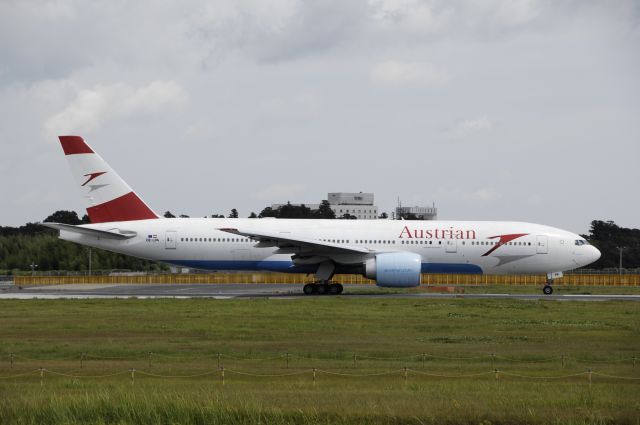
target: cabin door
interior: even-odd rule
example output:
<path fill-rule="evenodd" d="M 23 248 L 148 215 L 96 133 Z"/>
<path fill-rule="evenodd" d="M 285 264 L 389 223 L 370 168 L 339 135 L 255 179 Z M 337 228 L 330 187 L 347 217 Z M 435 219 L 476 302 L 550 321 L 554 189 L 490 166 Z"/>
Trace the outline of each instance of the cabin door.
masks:
<path fill-rule="evenodd" d="M 166 232 L 165 243 L 165 249 L 176 249 L 177 245 L 177 232 L 175 231 L 168 231 Z"/>
<path fill-rule="evenodd" d="M 538 235 L 537 237 L 537 241 L 536 250 L 537 254 L 547 254 L 548 252 L 548 237 L 545 235 Z"/>

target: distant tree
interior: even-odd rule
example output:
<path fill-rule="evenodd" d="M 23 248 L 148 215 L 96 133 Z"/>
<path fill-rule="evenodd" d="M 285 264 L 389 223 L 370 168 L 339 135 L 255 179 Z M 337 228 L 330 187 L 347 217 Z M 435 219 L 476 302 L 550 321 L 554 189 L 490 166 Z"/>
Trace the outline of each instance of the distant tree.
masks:
<path fill-rule="evenodd" d="M 339 219 L 346 219 L 353 220 L 357 219 L 357 217 L 348 213 L 344 213 Z"/>
<path fill-rule="evenodd" d="M 92 222 L 87 214 L 84 214 L 81 220 L 82 222 L 82 224 L 89 224 Z"/>
<path fill-rule="evenodd" d="M 312 218 L 313 214 L 310 208 L 303 204 L 299 205 L 293 205 L 288 201 L 287 204 L 283 205 L 278 208 L 278 218 L 288 218 L 297 219 Z"/>
<path fill-rule="evenodd" d="M 43 222 L 61 223 L 64 224 L 77 225 L 82 224 L 82 222 L 75 211 L 58 210 L 43 220 Z"/>
<path fill-rule="evenodd" d="M 259 218 L 272 217 L 278 217 L 278 210 L 275 210 L 270 207 L 265 207 L 258 216 Z"/>
<path fill-rule="evenodd" d="M 182 214 L 178 216 L 181 218 L 189 218 L 189 215 Z"/>
<path fill-rule="evenodd" d="M 584 237 L 601 251 L 601 256 L 599 260 L 592 264 L 587 266 L 587 268 L 618 268 L 619 264 L 620 252 L 618 247 L 623 247 L 623 268 L 636 268 L 640 267 L 640 229 L 630 229 L 617 226 L 613 221 L 607 221 L 595 220 L 591 222 L 590 233 Z"/>
<path fill-rule="evenodd" d="M 380 214 L 379 219 L 388 219 L 388 214 L 386 212 L 382 212 L 384 213 Z"/>
<path fill-rule="evenodd" d="M 258 217 L 255 212 L 251 212 L 248 218 L 258 218 Z"/>
<path fill-rule="evenodd" d="M 166 211 L 164 214 L 164 217 L 167 218 L 175 218 L 175 217 L 170 211 Z"/>
<path fill-rule="evenodd" d="M 238 212 L 236 208 L 233 208 L 230 213 L 228 217 L 229 218 L 238 218 L 239 216 Z"/>
<path fill-rule="evenodd" d="M 329 204 L 328 200 L 322 200 L 316 214 L 317 218 L 326 219 L 334 219 L 336 218 L 335 213 L 331 208 L 330 204 Z"/>
<path fill-rule="evenodd" d="M 214 218 L 225 218 L 225 216 L 221 214 L 213 214 L 209 217 Z"/>

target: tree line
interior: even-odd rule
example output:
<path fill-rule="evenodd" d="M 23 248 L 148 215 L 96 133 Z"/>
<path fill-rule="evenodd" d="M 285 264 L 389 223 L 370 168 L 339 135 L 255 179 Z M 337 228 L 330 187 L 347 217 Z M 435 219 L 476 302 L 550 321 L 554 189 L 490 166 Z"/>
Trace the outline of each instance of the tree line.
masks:
<path fill-rule="evenodd" d="M 92 270 L 105 270 L 120 269 L 142 271 L 152 271 L 169 270 L 167 265 L 98 249 L 92 249 L 73 243 L 58 239 L 58 231 L 45 227 L 38 223 L 28 223 L 19 227 L 0 227 L 0 274 L 7 274 L 30 271 L 32 263 L 38 271 L 62 270 L 83 272 L 88 270 L 90 252 L 92 254 Z M 591 269 L 616 269 L 619 265 L 620 247 L 623 255 L 623 268 L 630 269 L 640 268 L 640 229 L 631 229 L 618 226 L 612 221 L 593 220 L 588 234 L 582 236 L 599 249 L 603 255 L 598 261 L 588 266 Z M 269 217 L 282 218 L 327 219 L 336 218 L 328 202 L 323 201 L 317 211 L 303 205 L 285 204 L 276 209 L 267 206 L 258 214 L 252 213 L 250 217 L 256 219 Z M 81 219 L 75 211 L 57 211 L 44 219 L 43 222 L 55 222 L 76 225 L 89 223 L 89 218 L 85 214 Z M 228 216 L 236 219 L 239 213 L 233 208 Z M 171 213 L 167 212 L 164 217 L 175 217 Z M 215 217 L 223 217 L 220 213 Z"/>

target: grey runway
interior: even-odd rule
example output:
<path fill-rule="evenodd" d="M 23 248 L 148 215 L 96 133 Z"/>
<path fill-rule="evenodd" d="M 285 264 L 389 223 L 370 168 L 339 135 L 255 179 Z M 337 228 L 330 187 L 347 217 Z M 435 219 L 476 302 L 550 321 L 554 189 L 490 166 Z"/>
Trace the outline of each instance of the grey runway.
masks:
<path fill-rule="evenodd" d="M 0 299 L 68 299 L 133 298 L 147 299 L 156 298 L 174 298 L 179 299 L 200 298 L 223 299 L 246 298 L 294 299 L 335 297 L 330 295 L 320 296 L 307 296 L 302 294 L 302 285 L 282 284 L 183 284 L 176 285 L 164 284 L 72 284 L 70 285 L 51 285 L 18 287 L 11 285 L 1 285 L 0 290 Z M 606 301 L 617 300 L 640 301 L 640 295 L 579 295 L 561 294 L 548 296 L 541 294 L 467 294 L 422 292 L 418 293 L 401 291 L 390 293 L 374 286 L 352 285 L 345 285 L 345 292 L 338 296 L 347 297 L 376 298 L 411 298 L 444 299 L 460 298 L 473 299 L 504 299 L 578 301 Z"/>

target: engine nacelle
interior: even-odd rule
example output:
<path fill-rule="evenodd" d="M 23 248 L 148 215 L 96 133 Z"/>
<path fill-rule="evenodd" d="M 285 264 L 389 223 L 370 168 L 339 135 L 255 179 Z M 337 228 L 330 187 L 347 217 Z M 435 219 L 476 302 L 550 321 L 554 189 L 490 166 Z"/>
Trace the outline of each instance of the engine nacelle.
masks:
<path fill-rule="evenodd" d="M 421 275 L 421 256 L 415 253 L 403 252 L 396 252 L 392 253 L 384 253 L 378 254 L 373 258 L 368 259 L 365 264 L 365 277 L 376 280 L 377 285 L 383 287 L 415 287 L 420 285 Z"/>

